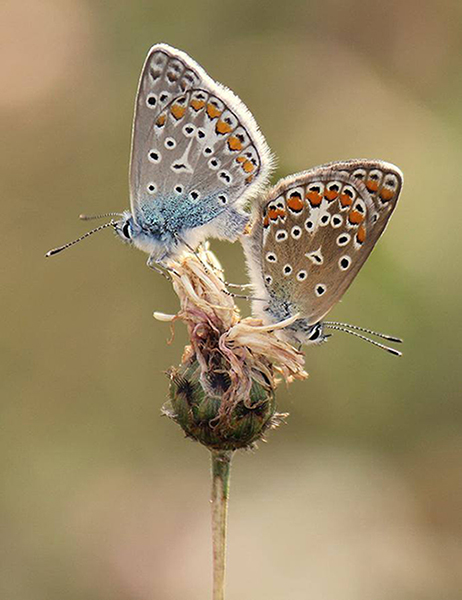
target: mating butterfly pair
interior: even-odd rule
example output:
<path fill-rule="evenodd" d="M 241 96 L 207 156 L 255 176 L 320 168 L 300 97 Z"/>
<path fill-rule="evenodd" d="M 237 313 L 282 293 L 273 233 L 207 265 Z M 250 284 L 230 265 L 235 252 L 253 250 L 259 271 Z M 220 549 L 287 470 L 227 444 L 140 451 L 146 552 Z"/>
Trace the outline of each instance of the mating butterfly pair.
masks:
<path fill-rule="evenodd" d="M 396 205 L 402 184 L 402 175 L 398 168 L 382 161 L 359 160 L 331 163 L 285 178 L 269 191 L 263 193 L 272 168 L 271 153 L 252 115 L 235 94 L 209 77 L 203 69 L 186 54 L 165 44 L 157 44 L 151 48 L 143 67 L 136 100 L 130 171 L 130 212 L 114 213 L 120 217 L 84 235 L 112 226 L 121 238 L 148 253 L 150 266 L 165 265 L 169 258 L 186 248 L 192 249 L 209 236 L 233 241 L 242 236 L 251 278 L 258 300 L 254 300 L 254 310 L 267 321 L 276 323 L 298 314 L 299 318 L 284 330 L 289 340 L 304 343 L 324 340 L 322 319 L 345 292 L 382 234 Z M 260 193 L 260 200 L 253 200 L 252 216 L 245 211 L 246 202 Z M 73 242 L 49 252 L 48 257 L 69 246 Z M 243 234 L 251 218 L 251 233 Z"/>

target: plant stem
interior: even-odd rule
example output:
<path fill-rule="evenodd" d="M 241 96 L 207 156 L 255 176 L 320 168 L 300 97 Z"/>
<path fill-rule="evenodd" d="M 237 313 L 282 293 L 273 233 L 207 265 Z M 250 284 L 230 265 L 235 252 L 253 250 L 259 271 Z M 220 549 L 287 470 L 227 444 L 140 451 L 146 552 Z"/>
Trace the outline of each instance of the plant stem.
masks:
<path fill-rule="evenodd" d="M 213 600 L 224 600 L 226 557 L 226 543 L 230 472 L 231 460 L 233 455 L 233 451 L 223 451 L 211 450 L 212 470 L 212 493 L 211 497 L 212 509 L 212 532 L 213 554 Z"/>

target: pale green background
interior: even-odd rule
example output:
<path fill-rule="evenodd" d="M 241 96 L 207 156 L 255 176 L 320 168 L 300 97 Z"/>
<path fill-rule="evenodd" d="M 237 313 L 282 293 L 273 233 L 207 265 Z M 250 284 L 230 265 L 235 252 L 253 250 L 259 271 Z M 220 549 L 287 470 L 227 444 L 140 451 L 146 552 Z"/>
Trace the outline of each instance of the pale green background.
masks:
<path fill-rule="evenodd" d="M 185 335 L 180 325 L 170 346 L 168 325 L 153 321 L 152 310 L 173 311 L 178 304 L 167 281 L 146 269 L 144 256 L 123 246 L 107 231 L 53 259 L 44 260 L 45 251 L 86 231 L 77 214 L 127 209 L 127 177 L 132 109 L 140 67 L 151 44 L 163 40 L 188 52 L 217 79 L 234 89 L 250 108 L 279 160 L 278 177 L 330 160 L 358 157 L 382 158 L 400 165 L 406 177 L 402 198 L 386 234 L 332 317 L 403 336 L 405 356 L 398 360 L 348 336 L 336 335 L 324 347 L 307 350 L 308 381 L 279 389 L 280 410 L 291 412 L 287 423 L 254 453 L 238 455 L 234 466 L 230 520 L 228 600 L 455 600 L 462 597 L 462 485 L 461 338 L 462 2 L 454 1 L 396 0 L 392 2 L 334 1 L 178 1 L 3 0 L 0 9 L 0 87 L 2 235 L 1 475 L 0 598 L 10 600 L 203 600 L 210 597 L 209 490 L 208 455 L 159 414 L 167 392 L 166 369 L 179 362 Z M 246 278 L 239 244 L 212 243 L 233 282 Z"/>

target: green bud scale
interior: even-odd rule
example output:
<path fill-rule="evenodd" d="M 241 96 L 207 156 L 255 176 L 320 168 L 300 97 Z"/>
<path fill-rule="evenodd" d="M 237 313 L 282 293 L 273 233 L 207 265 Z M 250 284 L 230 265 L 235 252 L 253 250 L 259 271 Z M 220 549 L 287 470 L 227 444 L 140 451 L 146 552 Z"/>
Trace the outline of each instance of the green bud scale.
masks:
<path fill-rule="evenodd" d="M 280 421 L 280 416 L 276 412 L 274 386 L 268 375 L 261 372 L 250 373 L 247 394 L 233 397 L 230 393 L 232 383 L 229 374 L 230 367 L 223 355 L 215 362 L 213 371 L 204 372 L 194 355 L 177 368 L 173 368 L 169 371 L 170 385 L 170 400 L 164 407 L 164 413 L 180 425 L 186 435 L 201 443 L 210 449 L 227 451 L 250 447 L 263 436 L 267 430 L 276 426 Z"/>

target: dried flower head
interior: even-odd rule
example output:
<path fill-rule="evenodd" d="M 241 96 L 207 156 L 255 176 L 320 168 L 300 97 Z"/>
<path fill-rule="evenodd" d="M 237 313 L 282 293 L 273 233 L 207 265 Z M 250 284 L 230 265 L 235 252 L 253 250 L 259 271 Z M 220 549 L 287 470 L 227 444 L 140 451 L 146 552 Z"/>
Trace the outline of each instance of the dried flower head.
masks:
<path fill-rule="evenodd" d="M 176 421 L 188 436 L 215 450 L 232 450 L 250 446 L 268 430 L 279 423 L 281 416 L 276 413 L 275 390 L 281 376 L 287 381 L 306 378 L 303 354 L 276 336 L 275 331 L 290 324 L 291 320 L 277 325 L 265 326 L 260 319 L 250 317 L 242 319 L 233 297 L 225 288 L 222 269 L 213 253 L 205 248 L 196 255 L 189 254 L 173 265 L 172 277 L 174 290 L 179 297 L 181 308 L 177 315 L 153 314 L 157 319 L 165 321 L 183 320 L 188 329 L 190 343 L 185 349 L 180 366 L 170 369 L 170 401 L 164 408 L 164 413 Z"/>

